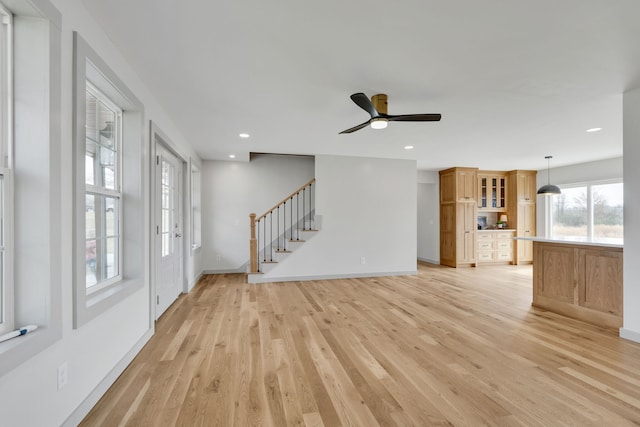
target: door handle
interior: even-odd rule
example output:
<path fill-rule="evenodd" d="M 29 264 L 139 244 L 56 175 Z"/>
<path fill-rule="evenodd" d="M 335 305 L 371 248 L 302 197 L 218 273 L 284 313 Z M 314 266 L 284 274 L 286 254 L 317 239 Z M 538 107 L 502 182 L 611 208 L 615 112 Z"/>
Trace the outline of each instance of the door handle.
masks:
<path fill-rule="evenodd" d="M 176 239 L 177 238 L 181 238 L 182 236 L 182 234 L 177 232 L 175 234 Z"/>

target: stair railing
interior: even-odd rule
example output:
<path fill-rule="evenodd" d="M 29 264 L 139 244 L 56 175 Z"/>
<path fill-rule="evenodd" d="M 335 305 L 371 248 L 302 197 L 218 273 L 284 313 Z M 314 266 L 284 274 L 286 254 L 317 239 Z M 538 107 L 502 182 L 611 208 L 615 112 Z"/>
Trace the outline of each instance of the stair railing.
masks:
<path fill-rule="evenodd" d="M 263 214 L 257 217 L 255 213 L 250 213 L 250 256 L 249 273 L 258 273 L 262 271 L 261 264 L 274 262 L 273 256 L 274 252 L 288 252 L 289 242 L 300 241 L 300 229 L 310 231 L 314 213 L 314 197 L 313 197 L 315 178 L 313 178 Z"/>

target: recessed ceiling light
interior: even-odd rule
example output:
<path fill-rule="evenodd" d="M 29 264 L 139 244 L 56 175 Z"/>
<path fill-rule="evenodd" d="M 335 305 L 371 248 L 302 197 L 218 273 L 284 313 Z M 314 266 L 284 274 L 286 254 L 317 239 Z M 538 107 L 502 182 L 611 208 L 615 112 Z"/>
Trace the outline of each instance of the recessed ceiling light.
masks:
<path fill-rule="evenodd" d="M 234 154 L 230 154 L 229 157 L 229 158 L 234 159 L 236 156 Z"/>
<path fill-rule="evenodd" d="M 240 133 L 239 136 L 241 138 L 245 138 L 245 139 L 250 137 L 251 136 L 247 133 Z"/>
<path fill-rule="evenodd" d="M 412 150 L 414 147 L 415 146 L 409 145 L 408 145 L 403 148 L 406 150 Z"/>
<path fill-rule="evenodd" d="M 602 130 L 602 128 L 598 127 L 594 127 L 596 128 L 591 128 L 586 130 L 586 132 L 592 133 L 593 132 L 597 132 Z"/>

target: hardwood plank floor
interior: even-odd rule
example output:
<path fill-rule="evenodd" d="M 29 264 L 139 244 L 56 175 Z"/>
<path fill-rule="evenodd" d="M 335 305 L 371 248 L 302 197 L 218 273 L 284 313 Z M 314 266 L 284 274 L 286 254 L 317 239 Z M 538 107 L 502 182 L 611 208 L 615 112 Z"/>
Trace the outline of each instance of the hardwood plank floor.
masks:
<path fill-rule="evenodd" d="M 532 307 L 531 267 L 491 266 L 457 269 L 420 264 L 418 276 L 258 284 L 248 285 L 244 275 L 206 275 L 190 294 L 181 296 L 158 321 L 154 337 L 83 421 L 82 426 L 372 426 L 492 425 L 499 426 L 617 426 L 640 425 L 640 345 L 617 338 L 617 331 L 600 328 Z"/>

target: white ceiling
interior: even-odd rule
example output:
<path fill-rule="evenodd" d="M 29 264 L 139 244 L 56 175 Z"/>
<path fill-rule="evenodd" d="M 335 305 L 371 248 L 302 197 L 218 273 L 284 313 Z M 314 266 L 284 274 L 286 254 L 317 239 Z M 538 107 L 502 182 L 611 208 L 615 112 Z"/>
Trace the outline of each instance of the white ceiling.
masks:
<path fill-rule="evenodd" d="M 622 92 L 640 86 L 640 0 L 482 0 L 435 1 L 431 0 L 364 1 L 246 0 L 82 0 L 171 116 L 175 124 L 203 159 L 228 159 L 229 153 L 244 161 L 250 152 L 345 155 L 416 159 L 419 169 L 435 170 L 451 166 L 475 166 L 485 169 L 543 169 L 546 165 L 545 155 L 553 155 L 552 167 L 622 155 Z M 385 131 L 366 128 L 352 134 L 337 134 L 368 119 L 368 115 L 348 98 L 354 92 L 389 94 L 389 114 L 442 113 L 441 123 L 391 123 Z M 252 134 L 248 141 L 237 137 L 241 131 Z M 586 128 L 603 127 L 601 132 L 585 133 Z M 403 149 L 404 145 L 416 146 L 411 152 Z"/>

